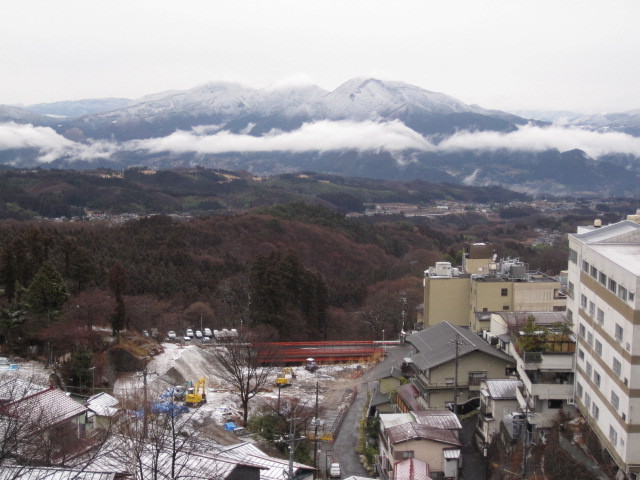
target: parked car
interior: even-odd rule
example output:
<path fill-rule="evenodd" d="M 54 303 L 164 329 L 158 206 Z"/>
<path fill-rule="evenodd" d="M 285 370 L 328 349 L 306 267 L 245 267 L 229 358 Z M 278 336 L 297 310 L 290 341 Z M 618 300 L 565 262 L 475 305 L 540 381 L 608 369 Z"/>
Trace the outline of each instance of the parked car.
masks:
<path fill-rule="evenodd" d="M 185 336 L 192 337 L 194 336 L 194 333 L 192 329 L 191 328 L 187 328 L 189 329 L 186 329 Z"/>
<path fill-rule="evenodd" d="M 196 330 L 195 333 L 195 337 L 198 338 L 202 338 L 203 336 L 202 331 L 198 330 Z"/>
<path fill-rule="evenodd" d="M 202 339 L 202 343 L 209 343 L 211 342 L 211 338 L 207 336 L 204 336 Z"/>
<path fill-rule="evenodd" d="M 212 332 L 210 328 L 204 328 L 203 331 L 204 336 L 209 337 L 213 336 L 212 335 Z"/>
<path fill-rule="evenodd" d="M 167 338 L 171 340 L 175 340 L 177 337 L 175 331 L 168 331 L 167 334 Z"/>
<path fill-rule="evenodd" d="M 330 478 L 339 478 L 341 477 L 341 473 L 340 464 L 338 463 L 332 463 L 330 467 L 330 471 L 329 474 Z"/>
<path fill-rule="evenodd" d="M 186 335 L 183 338 L 183 339 L 185 342 L 189 342 L 191 341 L 191 337 Z"/>

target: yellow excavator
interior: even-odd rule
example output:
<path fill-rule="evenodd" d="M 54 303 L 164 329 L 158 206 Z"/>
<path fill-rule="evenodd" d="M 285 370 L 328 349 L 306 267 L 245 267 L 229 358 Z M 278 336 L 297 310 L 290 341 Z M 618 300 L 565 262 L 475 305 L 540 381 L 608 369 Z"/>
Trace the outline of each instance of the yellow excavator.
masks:
<path fill-rule="evenodd" d="M 189 387 L 186 394 L 185 399 L 185 405 L 189 407 L 198 407 L 205 403 L 206 403 L 206 397 L 205 386 L 206 380 L 204 376 L 196 382 L 195 386 Z"/>
<path fill-rule="evenodd" d="M 275 381 L 275 385 L 278 387 L 284 387 L 292 385 L 292 379 L 295 378 L 295 374 L 294 370 L 290 367 L 286 367 L 278 374 Z"/>

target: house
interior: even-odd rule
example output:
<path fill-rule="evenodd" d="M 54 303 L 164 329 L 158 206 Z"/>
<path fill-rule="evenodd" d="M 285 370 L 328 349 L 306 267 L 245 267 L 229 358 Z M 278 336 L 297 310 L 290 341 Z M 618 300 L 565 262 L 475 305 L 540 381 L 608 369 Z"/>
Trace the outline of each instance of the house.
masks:
<path fill-rule="evenodd" d="M 218 454 L 222 455 L 256 465 L 261 466 L 260 480 L 281 480 L 287 477 L 289 470 L 289 461 L 286 459 L 282 459 L 269 456 L 263 452 L 251 442 L 243 442 L 235 445 L 222 447 L 218 450 Z M 296 480 L 313 480 L 315 469 L 314 467 L 297 462 L 293 462 L 293 472 Z"/>
<path fill-rule="evenodd" d="M 602 227 L 597 219 L 592 227 L 581 227 L 576 234 L 569 235 L 568 295 L 567 318 L 572 321 L 577 345 L 577 354 L 575 372 L 575 397 L 577 406 L 604 446 L 627 478 L 640 478 L 640 342 L 640 210 L 634 215 L 627 216 L 627 220 Z"/>
<path fill-rule="evenodd" d="M 398 411 L 397 398 L 398 389 L 407 380 L 400 368 L 392 367 L 391 369 L 382 373 L 376 377 L 377 384 L 372 394 L 369 406 L 369 415 L 373 415 L 376 413 L 392 413 Z"/>
<path fill-rule="evenodd" d="M 488 379 L 481 382 L 480 389 L 481 394 L 477 428 L 476 431 L 476 441 L 479 446 L 490 444 L 494 437 L 500 430 L 500 424 L 507 415 L 520 410 L 520 406 L 515 392 L 522 386 L 522 381 L 515 378 L 505 378 L 503 379 Z"/>
<path fill-rule="evenodd" d="M 396 464 L 408 459 L 416 459 L 428 465 L 431 478 L 458 478 L 461 444 L 454 434 L 449 430 L 420 424 L 413 422 L 406 422 L 386 427 L 381 415 L 381 422 L 379 440 L 379 449 L 380 459 L 379 467 L 382 480 L 389 480 L 395 477 Z"/>
<path fill-rule="evenodd" d="M 575 352 L 575 337 L 572 333 L 564 312 L 501 312 L 492 314 L 490 332 L 485 334 L 485 338 L 496 347 L 514 357 L 516 361 L 516 372 L 522 383 L 515 391 L 520 411 L 527 414 L 527 422 L 531 431 L 550 428 L 557 419 L 558 413 L 561 409 L 567 413 L 574 411 L 573 392 Z"/>
<path fill-rule="evenodd" d="M 196 478 L 204 480 L 281 480 L 287 477 L 289 470 L 289 460 L 273 458 L 267 455 L 254 445 L 248 442 L 227 446 L 200 441 L 190 447 L 181 448 L 173 452 L 168 444 L 165 448 L 152 445 L 140 449 L 133 462 L 131 457 L 126 452 L 130 444 L 125 437 L 114 435 L 109 440 L 104 449 L 106 454 L 97 456 L 91 467 L 101 470 L 109 470 L 124 474 L 138 475 L 141 469 L 143 478 Z M 315 468 L 294 461 L 293 466 L 295 480 L 312 480 Z"/>
<path fill-rule="evenodd" d="M 479 336 L 467 329 L 445 321 L 408 336 L 407 341 L 414 349 L 408 360 L 413 372 L 412 383 L 419 391 L 428 408 L 444 408 L 448 402 L 453 402 L 456 385 L 456 365 L 457 363 L 457 376 L 458 404 L 462 403 L 469 399 L 479 396 L 480 382 L 488 378 L 504 378 L 507 373 L 515 368 L 515 360 L 510 355 L 491 346 Z M 456 363 L 456 350 L 458 351 Z"/>
<path fill-rule="evenodd" d="M 32 462 L 37 461 L 43 463 L 62 463 L 70 456 L 74 456 L 89 448 L 90 442 L 84 440 L 87 435 L 87 408 L 69 397 L 66 393 L 56 388 L 52 387 L 47 389 L 14 401 L 5 404 L 0 407 L 0 429 L 2 429 L 4 438 L 11 440 L 5 447 L 10 448 L 16 458 Z"/>
<path fill-rule="evenodd" d="M 101 392 L 88 398 L 85 405 L 89 411 L 87 416 L 89 423 L 93 423 L 92 428 L 101 427 L 106 428 L 112 424 L 114 418 L 119 412 L 117 405 L 119 404 L 119 400 L 105 392 Z"/>
<path fill-rule="evenodd" d="M 436 262 L 435 266 L 426 270 L 423 282 L 424 290 L 424 311 L 422 320 L 425 328 L 444 321 L 457 325 L 468 327 L 475 332 L 489 329 L 489 319 L 487 313 L 495 311 L 563 311 L 566 306 L 566 297 L 563 292 L 559 281 L 538 271 L 531 271 L 526 264 L 517 259 L 495 260 L 490 248 L 483 244 L 475 244 L 468 247 L 469 253 L 464 254 L 462 267 L 452 267 L 451 262 Z"/>
<path fill-rule="evenodd" d="M 132 478 L 128 476 L 117 475 L 112 472 L 108 472 L 90 471 L 64 468 L 44 467 L 16 466 L 3 466 L 0 472 L 0 480 L 12 480 L 16 479 L 25 480 L 40 480 L 44 479 L 51 480 L 121 480 Z"/>

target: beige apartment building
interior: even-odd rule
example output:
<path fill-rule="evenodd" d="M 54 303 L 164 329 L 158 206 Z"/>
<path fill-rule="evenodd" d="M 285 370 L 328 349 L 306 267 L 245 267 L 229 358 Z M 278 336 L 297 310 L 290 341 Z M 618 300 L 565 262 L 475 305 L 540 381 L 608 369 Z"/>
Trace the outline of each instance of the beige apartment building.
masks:
<path fill-rule="evenodd" d="M 567 317 L 573 320 L 573 328 L 577 341 L 575 396 L 578 407 L 627 478 L 638 478 L 640 474 L 640 230 L 640 216 L 634 215 L 625 221 L 602 227 L 582 228 L 575 234 L 569 235 L 568 292 Z"/>
<path fill-rule="evenodd" d="M 461 326 L 469 327 L 474 331 L 488 330 L 490 323 L 490 312 L 501 311 L 563 311 L 566 306 L 566 297 L 562 292 L 560 282 L 556 279 L 536 271 L 529 271 L 526 264 L 516 259 L 497 261 L 492 257 L 482 258 L 467 253 L 463 259 L 463 266 L 459 268 L 452 267 L 449 262 L 438 262 L 426 271 L 423 284 L 424 288 L 424 310 L 423 319 L 425 328 L 444 321 Z M 483 243 L 480 252 L 487 256 L 486 246 Z"/>

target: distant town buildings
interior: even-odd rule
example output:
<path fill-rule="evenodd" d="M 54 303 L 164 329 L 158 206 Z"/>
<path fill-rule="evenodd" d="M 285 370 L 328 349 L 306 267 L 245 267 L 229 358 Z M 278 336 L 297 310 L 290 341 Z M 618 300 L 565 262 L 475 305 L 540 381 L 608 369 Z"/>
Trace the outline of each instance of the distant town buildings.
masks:
<path fill-rule="evenodd" d="M 425 328 L 444 321 L 461 326 L 469 327 L 474 331 L 489 330 L 490 312 L 499 311 L 564 311 L 566 306 L 566 296 L 562 291 L 560 281 L 537 271 L 530 271 L 526 264 L 517 259 L 497 260 L 490 244 L 477 243 L 468 245 L 460 267 L 452 267 L 451 262 L 438 262 L 424 273 L 424 309 L 423 320 Z"/>

